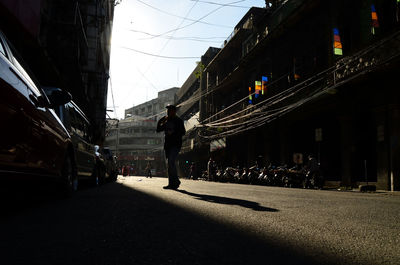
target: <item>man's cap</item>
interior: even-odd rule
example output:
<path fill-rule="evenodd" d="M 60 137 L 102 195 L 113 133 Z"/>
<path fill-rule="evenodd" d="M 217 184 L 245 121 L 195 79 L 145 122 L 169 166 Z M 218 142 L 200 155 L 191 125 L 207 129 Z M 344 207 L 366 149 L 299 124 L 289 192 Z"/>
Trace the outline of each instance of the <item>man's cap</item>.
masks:
<path fill-rule="evenodd" d="M 176 110 L 177 108 L 175 105 L 169 104 L 165 107 L 168 109 Z"/>

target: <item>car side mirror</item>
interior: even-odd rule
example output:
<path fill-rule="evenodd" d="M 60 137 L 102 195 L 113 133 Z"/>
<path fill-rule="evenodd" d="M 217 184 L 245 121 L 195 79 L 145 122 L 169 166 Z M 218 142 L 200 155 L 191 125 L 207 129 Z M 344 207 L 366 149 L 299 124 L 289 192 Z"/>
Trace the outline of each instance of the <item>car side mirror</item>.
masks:
<path fill-rule="evenodd" d="M 49 98 L 52 108 L 63 105 L 71 101 L 72 100 L 72 96 L 69 92 L 61 90 L 56 90 L 51 92 L 51 94 L 47 96 Z"/>
<path fill-rule="evenodd" d="M 29 96 L 30 100 L 33 102 L 36 107 L 40 107 L 41 108 L 45 107 L 49 107 L 49 103 L 45 97 L 41 95 L 37 96 L 37 97 L 32 94 L 30 95 Z"/>

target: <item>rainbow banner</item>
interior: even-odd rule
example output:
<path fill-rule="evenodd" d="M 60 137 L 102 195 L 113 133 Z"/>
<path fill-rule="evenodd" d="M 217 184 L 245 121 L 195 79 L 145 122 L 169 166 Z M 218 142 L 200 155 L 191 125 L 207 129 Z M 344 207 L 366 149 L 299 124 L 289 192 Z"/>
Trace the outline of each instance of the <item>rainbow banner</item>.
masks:
<path fill-rule="evenodd" d="M 266 92 L 267 88 L 268 77 L 264 76 L 262 76 L 262 87 L 261 92 L 263 96 Z"/>
<path fill-rule="evenodd" d="M 337 55 L 342 56 L 343 54 L 341 41 L 339 33 L 339 30 L 336 28 L 333 29 L 334 37 L 334 54 Z"/>
<path fill-rule="evenodd" d="M 263 82 L 259 81 L 255 81 L 255 98 L 258 98 L 261 90 L 261 83 Z"/>
<path fill-rule="evenodd" d="M 249 104 L 252 104 L 252 89 L 253 88 L 249 87 Z"/>
<path fill-rule="evenodd" d="M 379 28 L 379 23 L 377 13 L 374 5 L 371 5 L 371 16 L 372 22 L 371 20 L 372 24 L 371 31 L 374 36 L 375 34 L 375 29 L 378 28 Z"/>

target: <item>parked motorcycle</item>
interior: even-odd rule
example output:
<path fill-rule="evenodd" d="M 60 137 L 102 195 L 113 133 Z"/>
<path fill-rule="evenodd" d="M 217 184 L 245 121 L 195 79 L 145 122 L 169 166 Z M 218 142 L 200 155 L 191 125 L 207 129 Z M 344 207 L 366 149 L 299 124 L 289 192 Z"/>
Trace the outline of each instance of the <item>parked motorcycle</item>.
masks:
<path fill-rule="evenodd" d="M 258 184 L 258 177 L 260 173 L 259 167 L 258 169 L 256 166 L 252 166 L 254 167 L 249 168 L 248 177 L 249 183 L 254 185 Z"/>
<path fill-rule="evenodd" d="M 236 169 L 232 167 L 227 167 L 224 172 L 223 175 L 223 181 L 226 182 L 234 183 L 235 181 L 235 176 L 234 178 L 236 171 Z"/>
<path fill-rule="evenodd" d="M 216 170 L 215 179 L 214 181 L 218 182 L 221 181 L 223 173 L 221 169 L 219 168 Z"/>
<path fill-rule="evenodd" d="M 298 165 L 296 165 L 288 170 L 287 173 L 285 181 L 285 187 L 298 187 L 296 188 L 302 187 L 305 179 L 306 172 L 303 167 L 301 167 Z"/>
<path fill-rule="evenodd" d="M 242 172 L 242 171 L 238 166 L 235 170 L 234 178 L 234 182 L 236 183 L 240 183 Z"/>
<path fill-rule="evenodd" d="M 287 170 L 287 165 L 282 165 L 272 169 L 273 176 L 271 182 L 272 182 L 274 186 L 286 186 L 284 185 L 288 183 L 288 178 L 287 174 L 288 168 Z"/>
<path fill-rule="evenodd" d="M 303 188 L 313 188 L 322 189 L 324 184 L 324 180 L 319 171 L 307 171 L 306 175 L 305 173 L 305 178 L 303 184 Z"/>
<path fill-rule="evenodd" d="M 249 171 L 248 168 L 243 168 L 243 171 L 240 177 L 239 183 L 244 184 L 248 184 L 249 182 L 248 176 L 249 172 L 248 174 Z"/>

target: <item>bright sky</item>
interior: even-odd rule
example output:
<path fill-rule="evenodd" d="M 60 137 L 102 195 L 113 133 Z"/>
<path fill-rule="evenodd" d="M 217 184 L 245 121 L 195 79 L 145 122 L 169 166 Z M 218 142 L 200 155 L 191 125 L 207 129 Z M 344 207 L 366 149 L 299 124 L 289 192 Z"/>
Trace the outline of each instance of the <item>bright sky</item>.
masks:
<path fill-rule="evenodd" d="M 111 48 L 110 82 L 113 86 L 109 86 L 107 108 L 113 110 L 115 105 L 116 112 L 107 112 L 113 118 L 123 118 L 124 110 L 157 97 L 157 92 L 168 88 L 181 86 L 196 66 L 197 62 L 210 46 L 221 47 L 224 41 L 232 32 L 234 27 L 252 6 L 265 7 L 265 0 L 152 0 L 123 0 L 120 4 L 115 7 Z M 156 57 L 148 54 L 170 57 L 178 57 L 178 59 Z"/>

